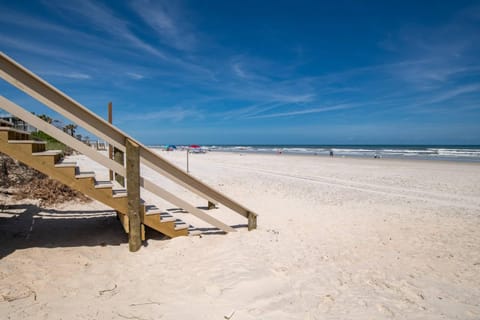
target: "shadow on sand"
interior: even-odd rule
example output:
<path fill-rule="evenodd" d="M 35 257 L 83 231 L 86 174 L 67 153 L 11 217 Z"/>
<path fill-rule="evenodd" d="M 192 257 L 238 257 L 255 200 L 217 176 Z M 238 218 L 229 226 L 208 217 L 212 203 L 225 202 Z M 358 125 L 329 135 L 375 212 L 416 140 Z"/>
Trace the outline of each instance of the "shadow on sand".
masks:
<path fill-rule="evenodd" d="M 75 211 L 66 210 L 45 209 L 32 204 L 7 205 L 0 212 L 0 259 L 17 250 L 34 247 L 52 248 L 63 247 L 96 246 L 119 245 L 128 242 L 128 238 L 116 218 L 115 210 L 107 210 Z"/>
<path fill-rule="evenodd" d="M 29 204 L 7 205 L 0 209 L 0 259 L 10 254 L 16 250 L 35 247 L 47 248 L 93 246 L 112 246 L 128 243 L 128 235 L 124 233 L 123 229 L 118 221 L 114 210 L 89 210 L 85 211 L 48 209 Z M 190 226 L 189 230 L 194 234 L 209 235 L 226 234 L 215 227 L 197 228 Z M 148 240 L 164 240 L 169 238 L 158 232 L 147 228 L 145 246 L 148 246 Z M 184 209 L 175 208 L 167 210 L 176 213 L 185 213 Z M 231 226 L 236 229 L 247 228 L 245 224 Z"/>

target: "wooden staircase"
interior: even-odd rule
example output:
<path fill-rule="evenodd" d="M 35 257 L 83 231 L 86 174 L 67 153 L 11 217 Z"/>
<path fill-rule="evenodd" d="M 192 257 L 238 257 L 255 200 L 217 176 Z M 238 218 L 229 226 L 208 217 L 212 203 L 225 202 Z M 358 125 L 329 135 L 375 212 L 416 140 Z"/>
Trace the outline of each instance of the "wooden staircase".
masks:
<path fill-rule="evenodd" d="M 94 173 L 80 172 L 76 164 L 64 160 L 61 151 L 45 151 L 45 143 L 33 140 L 27 132 L 16 130 L 5 124 L 0 129 L 0 151 L 97 200 L 113 208 L 118 212 L 118 216 L 129 236 L 129 249 L 136 252 L 141 246 L 141 240 L 145 238 L 145 225 L 170 237 L 174 237 L 188 234 L 187 225 L 178 221 L 154 206 L 145 204 L 140 198 L 141 190 L 145 190 L 225 233 L 238 231 L 230 226 L 166 189 L 160 184 L 141 174 L 140 165 L 146 166 L 179 186 L 209 202 L 207 208 L 220 204 L 247 219 L 248 230 L 254 230 L 257 226 L 257 214 L 248 208 L 209 186 L 168 161 L 149 148 L 106 121 L 82 105 L 0 51 L 0 77 L 13 86 L 29 95 L 46 106 L 100 139 L 104 140 L 120 154 L 124 162 L 115 160 L 102 155 L 78 140 L 39 118 L 19 105 L 0 95 L 0 108 L 90 158 L 111 171 L 126 178 L 126 190 L 118 190 L 112 181 L 96 181 Z"/>
<path fill-rule="evenodd" d="M 128 202 L 126 189 L 114 189 L 115 182 L 107 181 L 100 181 L 96 180 L 94 172 L 81 172 L 76 163 L 64 161 L 63 152 L 58 150 L 46 150 L 46 143 L 42 141 L 32 140 L 29 133 L 12 128 L 9 123 L 5 121 L 0 121 L 0 152 L 4 153 L 15 159 L 76 190 L 112 208 L 117 211 L 118 217 L 127 233 L 129 232 L 128 223 Z M 149 227 L 169 237 L 185 236 L 189 234 L 188 225 L 181 221 L 164 212 L 153 205 L 148 205 L 143 202 L 140 208 L 140 213 L 142 225 L 142 240 L 146 239 L 144 226 Z"/>

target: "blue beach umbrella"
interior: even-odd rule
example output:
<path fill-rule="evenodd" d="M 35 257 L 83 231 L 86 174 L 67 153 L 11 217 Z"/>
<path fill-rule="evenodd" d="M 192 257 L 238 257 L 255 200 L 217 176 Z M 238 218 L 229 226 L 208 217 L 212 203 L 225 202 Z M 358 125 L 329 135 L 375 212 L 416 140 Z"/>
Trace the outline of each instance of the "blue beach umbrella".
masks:
<path fill-rule="evenodd" d="M 174 145 L 169 145 L 166 147 L 167 151 L 172 151 L 178 148 Z"/>

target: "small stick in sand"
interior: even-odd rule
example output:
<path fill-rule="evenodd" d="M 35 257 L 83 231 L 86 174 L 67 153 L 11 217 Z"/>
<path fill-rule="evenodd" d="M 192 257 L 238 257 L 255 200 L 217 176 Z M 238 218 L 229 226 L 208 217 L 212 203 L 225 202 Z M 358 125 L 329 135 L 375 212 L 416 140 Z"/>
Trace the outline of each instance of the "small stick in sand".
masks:
<path fill-rule="evenodd" d="M 116 283 L 112 289 L 110 289 L 100 290 L 99 293 L 99 295 L 103 295 L 104 293 L 113 291 L 117 288 L 117 284 Z"/>

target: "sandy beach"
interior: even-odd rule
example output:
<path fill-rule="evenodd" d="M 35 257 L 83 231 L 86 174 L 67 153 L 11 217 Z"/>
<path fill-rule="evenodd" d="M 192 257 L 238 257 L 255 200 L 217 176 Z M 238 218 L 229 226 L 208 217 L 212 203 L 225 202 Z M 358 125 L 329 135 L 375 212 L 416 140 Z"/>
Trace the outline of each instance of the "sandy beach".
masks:
<path fill-rule="evenodd" d="M 238 233 L 218 234 L 187 213 L 172 212 L 179 218 L 207 232 L 201 236 L 182 237 L 169 240 L 151 232 L 146 246 L 136 253 L 129 253 L 126 235 L 111 209 L 97 202 L 64 204 L 53 208 L 39 208 L 35 202 L 12 203 L 8 198 L 2 200 L 4 209 L 0 216 L 1 257 L 0 262 L 0 319 L 364 319 L 480 319 L 480 165 L 468 163 L 303 156 L 249 154 L 210 152 L 206 154 L 190 154 L 190 173 L 258 213 L 258 230 L 247 232 L 245 219 L 222 207 L 208 212 L 238 229 Z M 163 185 L 198 206 L 206 206 L 206 201 L 174 187 L 167 180 Z M 166 158 L 182 168 L 186 167 L 186 152 L 160 152 Z M 86 168 L 95 169 L 100 177 L 108 172 L 83 156 L 72 157 Z M 145 199 L 167 210 L 173 207 L 148 194 L 143 194 Z M 153 179 L 163 179 L 143 168 L 143 173 Z"/>

